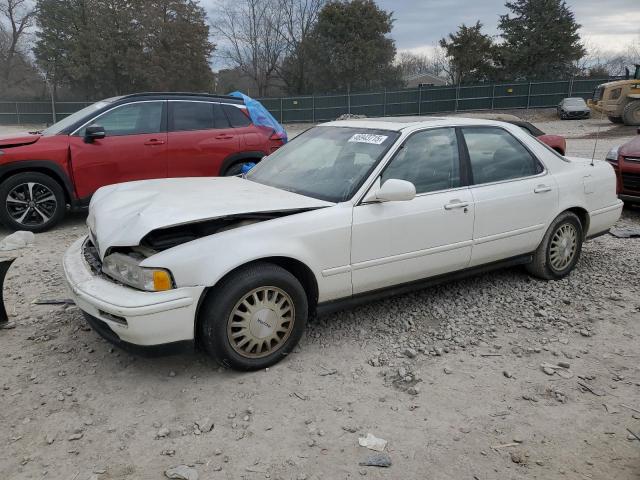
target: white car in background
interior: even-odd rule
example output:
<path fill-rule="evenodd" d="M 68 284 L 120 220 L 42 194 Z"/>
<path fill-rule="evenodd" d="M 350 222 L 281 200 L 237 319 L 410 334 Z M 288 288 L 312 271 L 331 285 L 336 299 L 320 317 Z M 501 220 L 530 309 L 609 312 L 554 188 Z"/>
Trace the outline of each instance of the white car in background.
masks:
<path fill-rule="evenodd" d="M 446 279 L 502 266 L 524 264 L 531 274 L 549 280 L 566 277 L 578 261 L 583 241 L 607 231 L 621 215 L 622 203 L 616 196 L 616 178 L 608 162 L 562 157 L 519 127 L 505 123 L 478 119 L 421 117 L 330 122 L 308 130 L 258 164 L 246 177 L 162 179 L 127 183 L 102 188 L 93 196 L 88 219 L 89 235 L 74 242 L 63 259 L 66 278 L 76 302 L 96 331 L 119 345 L 151 346 L 198 341 L 220 363 L 238 369 L 257 369 L 271 365 L 289 354 L 302 336 L 308 316 L 392 293 L 399 293 Z"/>

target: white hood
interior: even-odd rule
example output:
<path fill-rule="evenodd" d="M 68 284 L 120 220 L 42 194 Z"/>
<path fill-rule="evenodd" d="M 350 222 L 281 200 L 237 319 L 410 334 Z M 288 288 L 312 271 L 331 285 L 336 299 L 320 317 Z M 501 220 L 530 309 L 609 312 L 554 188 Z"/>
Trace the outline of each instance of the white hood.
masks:
<path fill-rule="evenodd" d="M 324 207 L 332 203 L 267 186 L 237 177 L 202 177 L 198 178 L 180 178 L 139 181 L 113 185 L 101 188 L 93 195 L 87 221 L 101 258 L 111 246 L 136 246 L 146 234 L 157 229 L 245 213 L 260 213 Z"/>

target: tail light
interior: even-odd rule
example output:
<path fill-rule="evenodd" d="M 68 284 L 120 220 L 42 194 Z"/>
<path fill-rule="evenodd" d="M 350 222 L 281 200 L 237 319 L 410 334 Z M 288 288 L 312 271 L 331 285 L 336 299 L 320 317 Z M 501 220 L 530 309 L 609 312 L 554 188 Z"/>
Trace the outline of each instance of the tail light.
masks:
<path fill-rule="evenodd" d="M 269 138 L 270 140 L 275 141 L 279 141 L 283 143 L 283 144 L 287 142 L 287 137 L 285 133 L 283 132 L 278 132 L 274 131 Z"/>

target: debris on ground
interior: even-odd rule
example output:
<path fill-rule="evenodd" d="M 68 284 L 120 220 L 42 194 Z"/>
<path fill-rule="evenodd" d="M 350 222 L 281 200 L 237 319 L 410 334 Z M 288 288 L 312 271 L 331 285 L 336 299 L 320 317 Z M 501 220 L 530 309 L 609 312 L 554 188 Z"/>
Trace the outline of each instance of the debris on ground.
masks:
<path fill-rule="evenodd" d="M 367 437 L 361 437 L 358 439 L 359 445 L 378 452 L 383 452 L 387 444 L 387 441 L 381 438 L 375 437 L 372 433 L 367 433 Z"/>
<path fill-rule="evenodd" d="M 193 468 L 186 465 L 178 465 L 170 468 L 165 471 L 165 476 L 170 479 L 175 480 L 198 480 L 199 476 L 197 470 Z"/>
<path fill-rule="evenodd" d="M 16 231 L 3 239 L 0 243 L 0 251 L 10 251 L 19 249 L 24 248 L 28 246 L 33 244 L 35 239 L 35 235 L 33 232 L 25 231 Z"/>
<path fill-rule="evenodd" d="M 385 453 L 377 453 L 368 456 L 362 461 L 358 463 L 361 466 L 390 467 L 393 464 L 389 455 Z"/>
<path fill-rule="evenodd" d="M 640 227 L 635 226 L 631 227 L 612 227 L 609 232 L 613 236 L 619 238 L 627 238 L 640 237 Z"/>

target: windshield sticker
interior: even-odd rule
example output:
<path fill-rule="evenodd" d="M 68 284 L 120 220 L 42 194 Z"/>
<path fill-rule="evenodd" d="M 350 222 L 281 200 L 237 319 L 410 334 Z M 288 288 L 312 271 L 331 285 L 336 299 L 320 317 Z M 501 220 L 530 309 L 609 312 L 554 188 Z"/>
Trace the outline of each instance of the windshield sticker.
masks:
<path fill-rule="evenodd" d="M 379 145 L 383 143 L 388 137 L 388 136 L 372 134 L 359 133 L 354 135 L 347 141 L 350 142 L 363 143 Z"/>

